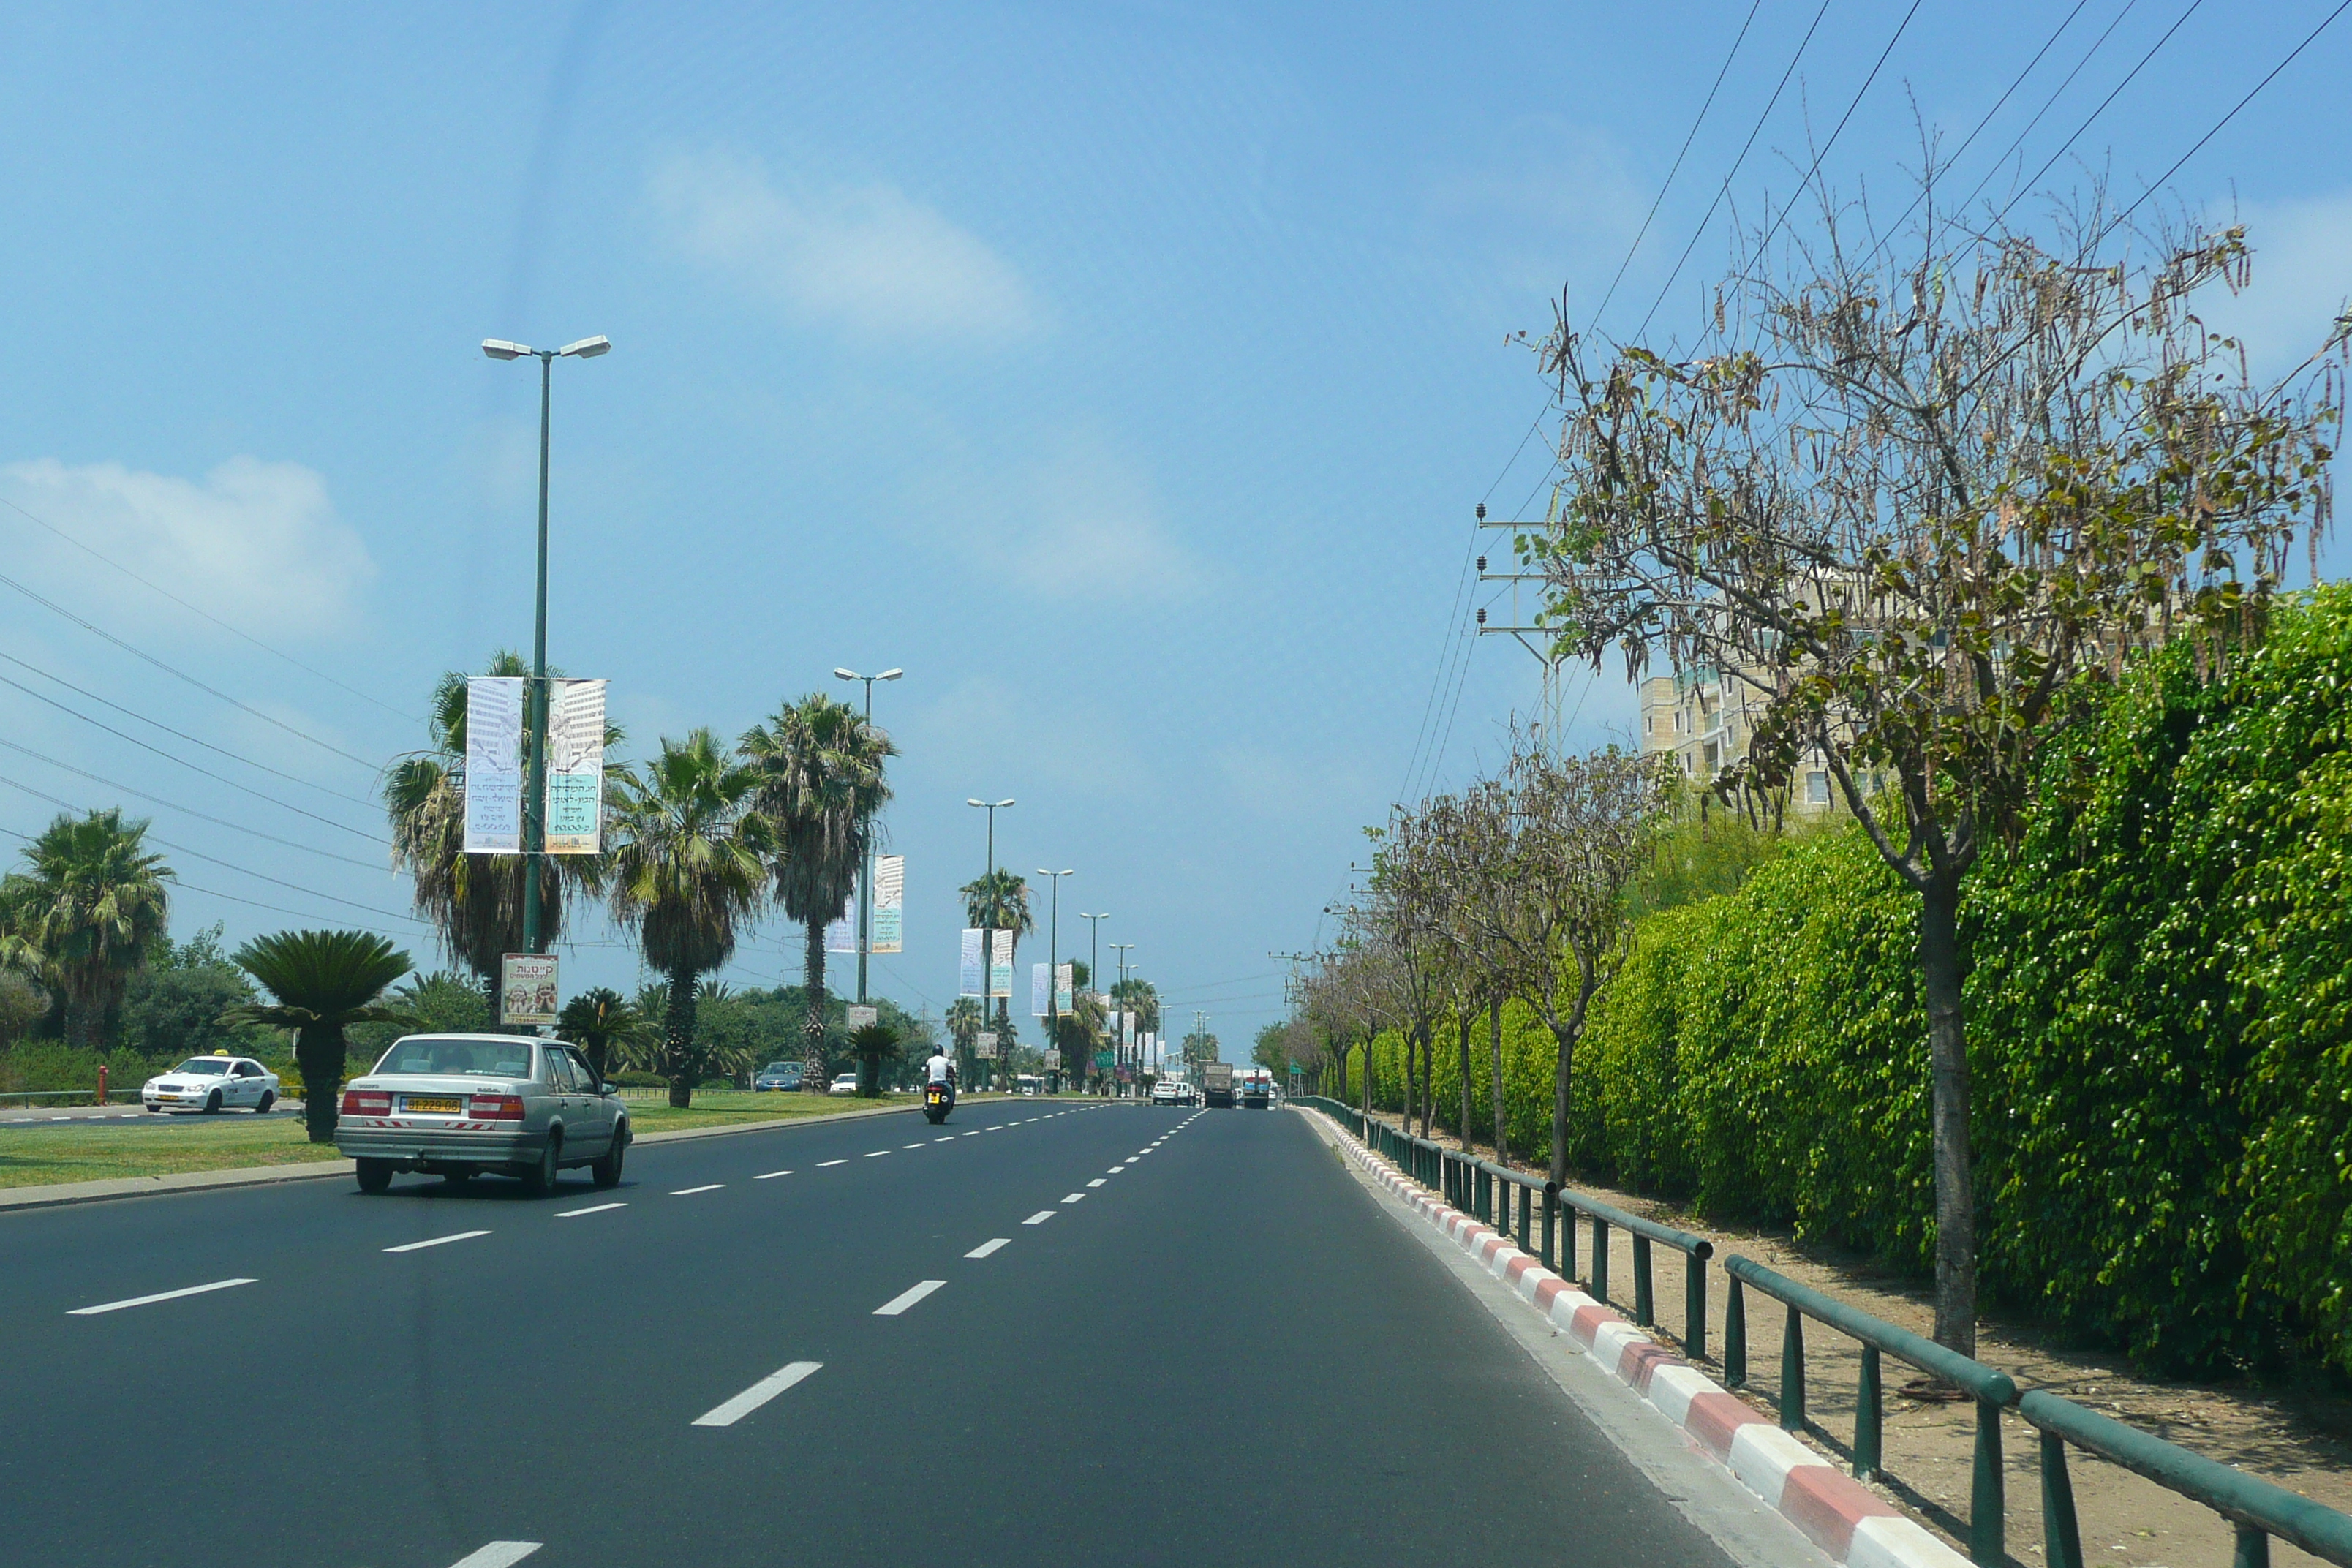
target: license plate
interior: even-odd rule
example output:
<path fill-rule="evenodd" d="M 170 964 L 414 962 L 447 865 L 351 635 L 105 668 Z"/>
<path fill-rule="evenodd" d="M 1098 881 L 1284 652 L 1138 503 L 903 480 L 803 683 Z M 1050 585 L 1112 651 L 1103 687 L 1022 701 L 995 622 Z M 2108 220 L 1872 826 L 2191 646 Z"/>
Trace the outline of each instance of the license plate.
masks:
<path fill-rule="evenodd" d="M 404 1098 L 404 1109 L 409 1112 L 456 1114 L 462 1110 L 462 1100 L 455 1096 L 408 1096 Z"/>

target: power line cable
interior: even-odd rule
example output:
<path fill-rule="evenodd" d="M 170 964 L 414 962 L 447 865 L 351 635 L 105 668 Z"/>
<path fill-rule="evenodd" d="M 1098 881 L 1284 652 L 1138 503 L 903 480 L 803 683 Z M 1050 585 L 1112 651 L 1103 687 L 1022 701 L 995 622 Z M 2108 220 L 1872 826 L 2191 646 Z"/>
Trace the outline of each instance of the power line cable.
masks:
<path fill-rule="evenodd" d="M 2038 185 L 2042 176 L 2070 150 L 2072 146 L 2200 6 L 2204 0 L 2189 0 L 2189 4 L 2115 87 L 2057 148 L 2030 179 L 2022 183 L 1993 219 L 1997 225 L 2017 203 Z"/>
<path fill-rule="evenodd" d="M 6 496 L 0 496 L 1 505 L 116 571 L 210 623 L 317 679 L 399 717 L 423 722 L 421 716 L 405 712 L 256 637 L 115 561 L 56 525 L 37 516 Z"/>
<path fill-rule="evenodd" d="M 13 578 L 0 574 L 0 585 L 5 585 L 104 640 L 185 683 L 320 749 L 374 772 L 380 764 L 350 752 L 234 697 L 117 637 Z"/>
<path fill-rule="evenodd" d="M 328 921 L 331 918 L 227 893 L 191 883 L 174 876 L 173 882 L 177 889 L 291 916 L 298 919 Z M 0 826 L 0 834 L 26 843 L 36 842 L 36 837 Z"/>
<path fill-rule="evenodd" d="M 2052 90 L 2040 108 L 1991 164 L 1955 210 L 1965 210 L 2017 151 L 2086 67 L 2134 8 L 2138 0 L 2126 0 L 2124 4 L 2064 78 Z"/>
<path fill-rule="evenodd" d="M 390 867 L 361 860 L 320 849 L 202 812 L 145 791 L 114 781 L 45 754 L 16 742 L 0 737 L 0 746 L 89 781 L 183 814 L 288 847 L 291 847 L 360 868 L 390 872 Z"/>
<path fill-rule="evenodd" d="M 388 845 L 390 841 L 275 798 L 239 782 L 204 768 L 78 711 L 4 675 L 0 675 L 0 685 L 5 685 L 116 737 L 188 769 L 283 809 L 373 842 Z"/>

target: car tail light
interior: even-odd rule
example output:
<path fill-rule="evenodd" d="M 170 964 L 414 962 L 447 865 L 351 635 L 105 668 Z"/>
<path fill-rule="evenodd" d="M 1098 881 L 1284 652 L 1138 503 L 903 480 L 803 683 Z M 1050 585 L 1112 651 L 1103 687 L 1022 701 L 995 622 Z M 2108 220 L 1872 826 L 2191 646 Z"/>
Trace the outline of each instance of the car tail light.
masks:
<path fill-rule="evenodd" d="M 475 1095 L 470 1098 L 469 1115 L 476 1120 L 520 1121 L 524 1118 L 524 1105 L 520 1097 L 509 1095 Z"/>
<path fill-rule="evenodd" d="M 341 1112 L 347 1115 L 389 1115 L 392 1108 L 392 1096 L 387 1092 L 346 1090 L 341 1099 Z"/>

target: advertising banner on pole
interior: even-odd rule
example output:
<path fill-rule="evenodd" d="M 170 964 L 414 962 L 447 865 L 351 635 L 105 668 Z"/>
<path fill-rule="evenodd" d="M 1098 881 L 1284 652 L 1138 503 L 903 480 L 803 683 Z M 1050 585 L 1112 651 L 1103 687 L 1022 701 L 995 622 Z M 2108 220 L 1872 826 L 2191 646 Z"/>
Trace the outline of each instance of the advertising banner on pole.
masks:
<path fill-rule="evenodd" d="M 545 813 L 545 850 L 551 855 L 594 855 L 601 852 L 606 681 L 600 679 L 559 679 L 551 681 Z"/>
<path fill-rule="evenodd" d="M 982 931 L 980 928 L 964 928 L 961 931 L 961 972 L 959 995 L 979 998 L 982 991 Z"/>
<path fill-rule="evenodd" d="M 999 1037 L 995 1031 L 982 1031 L 976 1035 L 974 1051 L 975 1057 L 981 1059 L 994 1059 L 997 1055 Z"/>
<path fill-rule="evenodd" d="M 552 954 L 509 954 L 502 956 L 500 994 L 500 1022 L 509 1026 L 537 1026 L 556 1024 L 560 1008 L 558 986 L 558 959 Z"/>
<path fill-rule="evenodd" d="M 522 744 L 523 679 L 513 677 L 473 677 L 467 682 L 466 782 L 463 849 L 467 853 L 520 853 L 521 847 Z"/>
<path fill-rule="evenodd" d="M 1054 981 L 1057 1011 L 1066 1016 L 1073 1010 L 1074 966 L 1069 962 L 1056 965 Z"/>
<path fill-rule="evenodd" d="M 856 896 L 854 890 L 845 900 L 841 912 L 827 925 L 825 934 L 825 951 L 829 953 L 855 953 L 856 950 L 855 931 Z"/>
<path fill-rule="evenodd" d="M 992 931 L 993 948 L 991 963 L 990 995 L 992 999 L 1001 997 L 1009 1001 L 1013 994 L 1015 933 L 1007 929 Z"/>
<path fill-rule="evenodd" d="M 1058 1048 L 1048 1047 L 1042 1054 L 1044 1067 L 1049 1070 L 1058 1069 L 1062 1062 L 1062 1055 Z"/>
<path fill-rule="evenodd" d="M 1050 984 L 1047 963 L 1036 961 L 1032 966 L 1031 1004 L 1032 1016 L 1042 1018 L 1049 1016 Z"/>
<path fill-rule="evenodd" d="M 903 856 L 882 856 L 876 859 L 873 879 L 874 906 L 872 913 L 871 953 L 895 953 L 902 952 Z"/>
<path fill-rule="evenodd" d="M 851 1004 L 846 1008 L 848 1026 L 853 1030 L 875 1026 L 878 1021 L 878 1007 L 872 1005 Z"/>

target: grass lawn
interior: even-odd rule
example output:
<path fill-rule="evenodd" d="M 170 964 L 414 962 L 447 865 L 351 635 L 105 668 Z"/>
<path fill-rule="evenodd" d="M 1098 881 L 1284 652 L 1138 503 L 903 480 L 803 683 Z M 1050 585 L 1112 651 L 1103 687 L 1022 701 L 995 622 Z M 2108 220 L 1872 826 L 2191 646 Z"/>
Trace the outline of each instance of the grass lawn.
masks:
<path fill-rule="evenodd" d="M 0 1126 L 0 1188 L 306 1163 L 340 1158 L 331 1145 L 310 1144 L 299 1118 L 258 1119 L 231 1114 L 220 1117 L 153 1117 L 138 1122 L 16 1123 Z M 877 1102 L 803 1094 L 698 1091 L 691 1108 L 677 1111 L 659 1100 L 626 1101 L 633 1127 L 638 1133 L 796 1119 L 887 1104 L 914 1105 L 913 1096 L 893 1096 Z"/>

